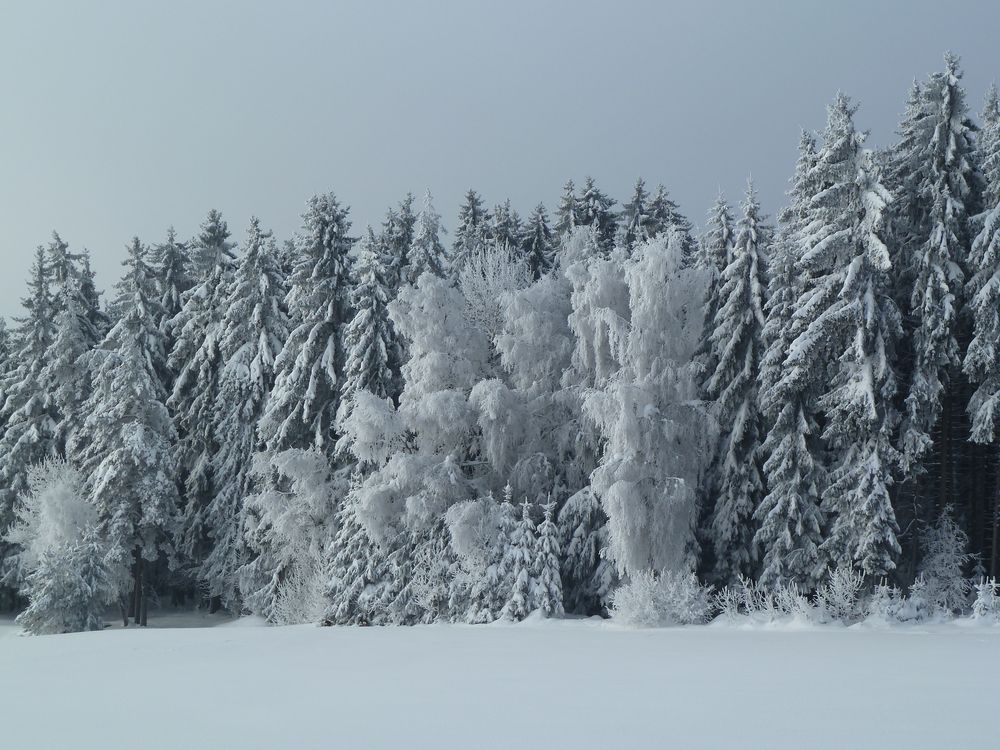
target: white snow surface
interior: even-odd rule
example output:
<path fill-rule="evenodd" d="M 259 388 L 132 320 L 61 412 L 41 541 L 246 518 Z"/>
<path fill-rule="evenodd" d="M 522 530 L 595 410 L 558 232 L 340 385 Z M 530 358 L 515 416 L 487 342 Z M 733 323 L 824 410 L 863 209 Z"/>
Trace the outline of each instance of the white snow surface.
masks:
<path fill-rule="evenodd" d="M 153 613 L 150 629 L 113 627 L 103 632 L 25 638 L 11 620 L 0 620 L 0 712 L 4 748 L 95 748 L 136 741 L 144 750 L 215 748 L 436 748 L 732 748 L 784 750 L 986 747 L 996 736 L 988 724 L 1000 697 L 995 671 L 1000 661 L 1000 628 L 950 624 L 889 629 L 779 626 L 746 628 L 724 625 L 634 631 L 596 620 L 530 621 L 518 625 L 375 628 L 265 627 L 259 620 Z"/>

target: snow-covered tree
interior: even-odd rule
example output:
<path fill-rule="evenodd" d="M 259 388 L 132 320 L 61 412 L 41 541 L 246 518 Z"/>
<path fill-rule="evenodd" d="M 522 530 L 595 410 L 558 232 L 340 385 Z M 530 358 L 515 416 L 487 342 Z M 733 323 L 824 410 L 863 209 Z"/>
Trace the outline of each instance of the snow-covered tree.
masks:
<path fill-rule="evenodd" d="M 560 569 L 560 558 L 561 554 L 558 527 L 554 521 L 555 503 L 550 501 L 543 506 L 544 518 L 538 529 L 534 568 L 536 581 L 535 604 L 545 617 L 557 617 L 563 615 L 563 590 Z"/>
<path fill-rule="evenodd" d="M 991 84 L 987 92 L 981 118 L 981 124 L 977 147 L 979 166 L 983 175 L 985 186 L 983 197 L 983 203 L 987 209 L 994 207 L 1000 202 L 1000 100 L 995 84 Z"/>
<path fill-rule="evenodd" d="M 389 208 L 383 222 L 381 236 L 386 256 L 386 265 L 391 283 L 391 287 L 394 291 L 401 283 L 412 283 L 408 277 L 412 272 L 405 269 L 415 263 L 411 260 L 410 253 L 415 237 L 417 217 L 413 212 L 414 196 L 408 192 L 397 208 Z"/>
<path fill-rule="evenodd" d="M 577 209 L 576 189 L 573 180 L 568 180 L 563 189 L 563 193 L 556 210 L 554 231 L 557 238 L 560 242 L 577 227 Z"/>
<path fill-rule="evenodd" d="M 193 239 L 188 250 L 189 273 L 196 285 L 210 276 L 220 267 L 230 268 L 235 260 L 234 244 L 230 239 L 230 234 L 227 223 L 217 209 L 211 209 L 199 229 L 197 237 Z"/>
<path fill-rule="evenodd" d="M 649 195 L 643 179 L 639 178 L 636 182 L 631 199 L 623 205 L 618 224 L 618 235 L 616 239 L 616 246 L 623 248 L 630 253 L 637 245 L 648 239 L 647 231 L 649 222 L 648 209 Z"/>
<path fill-rule="evenodd" d="M 617 229 L 617 216 L 613 208 L 616 202 L 597 187 L 595 180 L 589 175 L 586 179 L 575 204 L 576 226 L 590 226 L 595 227 L 599 245 L 604 252 L 610 252 L 613 247 Z"/>
<path fill-rule="evenodd" d="M 285 292 L 274 239 L 269 231 L 261 229 L 259 221 L 255 216 L 250 222 L 243 254 L 235 271 L 223 309 L 218 344 L 223 365 L 213 412 L 216 452 L 210 457 L 214 492 L 205 509 L 204 520 L 211 548 L 198 573 L 209 597 L 219 597 L 223 606 L 232 607 L 237 600 L 236 573 L 242 563 L 243 545 L 243 503 L 252 490 L 251 466 L 253 455 L 260 447 L 256 427 L 274 382 L 276 358 L 288 334 L 289 324 L 282 303 Z"/>
<path fill-rule="evenodd" d="M 705 325 L 699 358 L 703 373 L 703 385 L 716 371 L 719 361 L 718 346 L 712 342 L 712 333 L 715 328 L 716 317 L 723 303 L 721 296 L 723 285 L 723 272 L 728 266 L 732 258 L 733 238 L 733 219 L 728 205 L 720 192 L 707 217 L 707 231 L 701 243 L 697 266 L 709 271 L 711 275 L 706 300 Z"/>
<path fill-rule="evenodd" d="M 524 225 L 520 242 L 522 254 L 527 261 L 534 278 L 537 279 L 549 272 L 555 264 L 556 248 L 553 232 L 549 225 L 547 212 L 543 204 L 539 203 L 532 212 Z"/>
<path fill-rule="evenodd" d="M 520 248 L 520 239 L 523 229 L 521 220 L 516 210 L 514 210 L 508 198 L 504 203 L 496 205 L 491 214 L 487 232 L 487 238 L 500 245 L 506 245 L 515 249 Z"/>
<path fill-rule="evenodd" d="M 369 603 L 377 597 L 376 586 L 380 576 L 383 561 L 376 545 L 367 535 L 357 516 L 355 503 L 347 499 L 337 512 L 337 528 L 332 542 L 326 574 L 327 586 L 326 590 L 327 608 L 322 620 L 325 625 L 369 624 L 372 618 Z"/>
<path fill-rule="evenodd" d="M 451 274 L 457 276 L 470 256 L 481 248 L 487 235 L 490 218 L 489 213 L 484 206 L 481 198 L 475 190 L 471 189 L 466 193 L 464 201 L 460 208 L 457 223 L 455 230 L 449 269 Z"/>
<path fill-rule="evenodd" d="M 535 573 L 535 556 L 538 543 L 535 524 L 531 517 L 531 507 L 526 499 L 521 505 L 521 516 L 511 534 L 502 565 L 510 573 L 511 587 L 501 614 L 501 618 L 517 621 L 522 620 L 538 606 L 535 595 L 538 583 Z"/>
<path fill-rule="evenodd" d="M 799 234 L 808 221 L 808 209 L 814 190 L 816 152 L 814 136 L 803 131 L 799 146 L 799 155 L 789 193 L 790 205 L 780 215 L 781 230 L 773 247 L 763 336 L 766 348 L 760 364 L 758 398 L 769 429 L 762 448 L 765 459 L 763 466 L 767 493 L 753 514 L 758 525 L 754 539 L 755 556 L 760 563 L 759 583 L 766 589 L 795 586 L 805 591 L 815 590 L 823 581 L 824 567 L 820 562 L 819 548 L 822 542 L 821 490 L 823 468 L 816 413 L 819 386 L 813 381 L 783 382 L 785 359 L 803 321 L 794 317 L 797 302 L 808 282 L 799 266 L 800 251 Z"/>
<path fill-rule="evenodd" d="M 977 386 L 969 402 L 969 412 L 972 422 L 971 440 L 980 443 L 994 443 L 998 406 L 1000 402 L 1000 202 L 982 217 L 982 227 L 973 242 L 971 250 L 972 264 L 975 274 L 968 285 L 969 303 L 973 321 L 973 337 L 969 345 L 963 365 L 970 380 Z"/>
<path fill-rule="evenodd" d="M 102 627 L 102 616 L 114 593 L 114 587 L 104 560 L 105 549 L 96 532 L 97 510 L 86 495 L 83 478 L 77 469 L 64 460 L 52 460 L 33 466 L 28 472 L 28 490 L 22 497 L 17 510 L 17 519 L 7 533 L 7 541 L 18 548 L 16 572 L 21 584 L 21 593 L 28 601 L 28 608 L 19 615 L 18 621 L 28 632 L 39 634 L 96 630 Z"/>
<path fill-rule="evenodd" d="M 194 284 L 189 268 L 190 264 L 187 244 L 177 239 L 175 229 L 169 226 L 165 241 L 154 248 L 152 264 L 156 270 L 155 276 L 162 319 L 160 324 L 166 338 L 165 345 L 168 353 L 174 348 L 173 329 L 169 324 L 182 310 L 186 293 Z"/>
<path fill-rule="evenodd" d="M 927 603 L 938 610 L 948 614 L 961 613 L 967 608 L 972 587 L 965 571 L 973 556 L 968 553 L 969 537 L 953 519 L 953 509 L 947 505 L 941 512 L 933 525 L 923 531 L 921 538 L 922 559 L 917 574 L 925 582 Z"/>
<path fill-rule="evenodd" d="M 685 263 L 691 262 L 696 246 L 693 238 L 691 222 L 681 214 L 679 207 L 669 196 L 668 192 L 663 185 L 658 185 L 656 190 L 648 205 L 646 231 L 647 236 L 652 237 L 672 231 L 678 232 L 683 249 Z"/>
<path fill-rule="evenodd" d="M 131 576 L 134 599 L 133 612 L 137 622 L 145 623 L 145 603 L 150 587 L 149 565 L 173 556 L 178 498 L 172 449 L 176 434 L 163 401 L 165 392 L 153 366 L 154 355 L 144 347 L 158 328 L 140 292 L 94 353 L 94 389 L 85 406 L 87 417 L 82 429 L 82 466 L 87 475 L 89 492 L 97 509 L 100 533 L 108 547 L 107 560 L 120 592 L 125 590 L 125 581 Z"/>
<path fill-rule="evenodd" d="M 441 226 L 441 218 L 434 208 L 432 195 L 428 189 L 424 196 L 422 206 L 416 217 L 413 229 L 413 237 L 408 251 L 407 262 L 402 274 L 402 281 L 413 285 L 422 273 L 429 272 L 441 277 L 445 277 L 448 266 L 448 258 L 440 237 L 444 230 Z"/>
<path fill-rule="evenodd" d="M 752 515 L 763 496 L 764 484 L 760 468 L 764 429 L 758 401 L 757 381 L 763 348 L 764 296 L 767 283 L 767 267 L 771 230 L 763 221 L 755 191 L 750 184 L 742 208 L 743 214 L 738 225 L 730 262 L 722 272 L 719 303 L 710 340 L 717 367 L 706 383 L 706 390 L 715 403 L 716 418 L 723 430 L 715 468 L 714 505 L 711 521 L 711 537 L 715 555 L 715 578 L 728 584 L 748 574 L 752 557 Z"/>
<path fill-rule="evenodd" d="M 312 197 L 303 216 L 304 226 L 296 241 L 298 251 L 297 264 L 289 282 L 290 287 L 286 300 L 294 328 L 276 362 L 277 374 L 274 388 L 259 427 L 261 439 L 270 452 L 292 447 L 331 450 L 333 446 L 334 422 L 342 393 L 344 357 L 343 328 L 349 319 L 349 253 L 353 244 L 347 208 L 342 207 L 332 193 Z"/>
<path fill-rule="evenodd" d="M 599 614 L 609 599 L 611 592 L 617 583 L 617 577 L 614 565 L 602 556 L 602 551 L 607 545 L 607 519 L 598 499 L 589 487 L 585 487 L 567 499 L 558 515 L 558 525 L 560 529 L 562 557 L 562 577 L 565 604 L 567 611 L 588 615 Z"/>

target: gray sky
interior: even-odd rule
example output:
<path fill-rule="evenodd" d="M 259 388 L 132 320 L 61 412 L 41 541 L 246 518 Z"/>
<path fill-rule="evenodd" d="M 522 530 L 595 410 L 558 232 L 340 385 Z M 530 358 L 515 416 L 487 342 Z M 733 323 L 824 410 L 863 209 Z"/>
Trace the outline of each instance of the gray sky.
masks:
<path fill-rule="evenodd" d="M 239 240 L 252 213 L 282 239 L 295 231 L 304 202 L 313 193 L 332 190 L 351 207 L 357 231 L 410 191 L 431 190 L 449 228 L 465 189 L 475 186 L 491 204 L 509 196 L 523 215 L 540 199 L 552 208 L 566 179 L 590 174 L 617 199 L 626 198 L 637 175 L 666 185 L 693 221 L 700 224 L 719 187 L 736 203 L 751 172 L 769 213 L 777 211 L 794 161 L 799 128 L 822 128 L 826 104 L 840 88 L 862 103 L 857 124 L 870 129 L 876 146 L 891 138 L 911 80 L 939 68 L 946 48 L 961 54 L 973 111 L 979 111 L 985 86 L 1000 74 L 1000 3 L 909 0 L 748 2 L 496 1 L 249 2 L 102 0 L 93 3 L 8 0 L 0 8 L 0 312 L 16 315 L 33 249 L 57 229 L 73 247 L 92 250 L 101 288 L 110 288 L 131 235 L 156 243 L 172 223 L 182 238 L 191 236 L 209 208 L 220 208 Z"/>

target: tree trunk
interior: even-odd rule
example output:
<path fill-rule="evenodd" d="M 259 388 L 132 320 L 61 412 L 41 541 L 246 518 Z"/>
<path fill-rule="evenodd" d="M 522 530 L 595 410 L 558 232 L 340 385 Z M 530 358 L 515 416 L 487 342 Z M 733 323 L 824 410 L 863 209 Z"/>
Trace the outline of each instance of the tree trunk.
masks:
<path fill-rule="evenodd" d="M 135 568 L 133 607 L 133 616 L 135 624 L 140 624 L 141 614 L 141 607 L 143 580 L 143 563 L 138 545 L 136 548 L 136 556 L 137 560 Z"/>

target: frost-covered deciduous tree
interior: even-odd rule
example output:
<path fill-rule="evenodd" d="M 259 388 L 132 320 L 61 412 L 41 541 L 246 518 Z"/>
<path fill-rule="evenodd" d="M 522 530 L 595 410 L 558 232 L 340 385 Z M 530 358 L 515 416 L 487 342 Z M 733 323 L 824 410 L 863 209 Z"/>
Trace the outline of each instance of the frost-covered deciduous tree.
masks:
<path fill-rule="evenodd" d="M 491 241 L 477 252 L 471 255 L 458 275 L 458 285 L 465 300 L 465 315 L 470 322 L 479 327 L 491 345 L 503 328 L 506 294 L 525 288 L 530 284 L 531 276 L 528 267 L 518 255 L 516 248 Z"/>
<path fill-rule="evenodd" d="M 28 491 L 23 495 L 17 511 L 17 519 L 7 533 L 7 541 L 18 548 L 16 571 L 22 595 L 28 600 L 28 606 L 16 620 L 30 633 L 41 634 L 97 630 L 103 627 L 102 617 L 108 604 L 114 597 L 114 585 L 105 562 L 105 548 L 97 533 L 97 511 L 87 496 L 81 472 L 61 458 L 35 465 L 28 472 Z"/>
<path fill-rule="evenodd" d="M 213 415 L 216 451 L 210 458 L 214 492 L 205 509 L 204 518 L 210 549 L 197 574 L 209 597 L 218 597 L 223 605 L 232 608 L 238 601 L 236 574 L 243 560 L 243 505 L 254 488 L 250 470 L 254 453 L 260 448 L 257 426 L 275 379 L 275 361 L 288 334 L 289 324 L 282 302 L 285 290 L 274 241 L 271 232 L 261 229 L 259 219 L 251 218 L 244 251 L 235 270 L 228 295 L 224 302 L 218 344 L 223 365 Z"/>
<path fill-rule="evenodd" d="M 683 244 L 677 232 L 645 243 L 631 259 L 592 260 L 569 274 L 574 282 L 572 327 L 582 343 L 574 362 L 597 363 L 581 368 L 596 373 L 584 401 L 585 416 L 594 424 L 604 442 L 601 460 L 590 481 L 609 518 L 608 550 L 619 570 L 627 574 L 642 570 L 692 570 L 697 554 L 694 530 L 697 514 L 696 492 L 710 454 L 707 419 L 697 400 L 697 376 L 693 359 L 703 326 L 703 303 L 708 277 L 706 272 L 683 265 Z"/>
<path fill-rule="evenodd" d="M 717 420 L 722 427 L 721 443 L 714 468 L 713 508 L 711 520 L 711 538 L 714 550 L 715 578 L 728 584 L 749 573 L 752 558 L 753 514 L 763 496 L 764 486 L 760 465 L 764 431 L 758 397 L 757 382 L 763 349 L 764 303 L 771 229 L 763 223 L 756 194 L 750 184 L 743 206 L 730 261 L 722 272 L 718 307 L 709 341 L 717 366 L 706 382 L 706 391 L 713 400 Z"/>
<path fill-rule="evenodd" d="M 286 300 L 294 328 L 277 360 L 277 375 L 274 389 L 260 424 L 260 436 L 269 451 L 279 451 L 290 447 L 332 450 L 335 418 L 341 397 L 344 360 L 343 329 L 349 319 L 349 253 L 353 244 L 347 208 L 341 207 L 333 193 L 312 197 L 303 218 L 303 229 L 296 241 L 297 257 Z"/>

